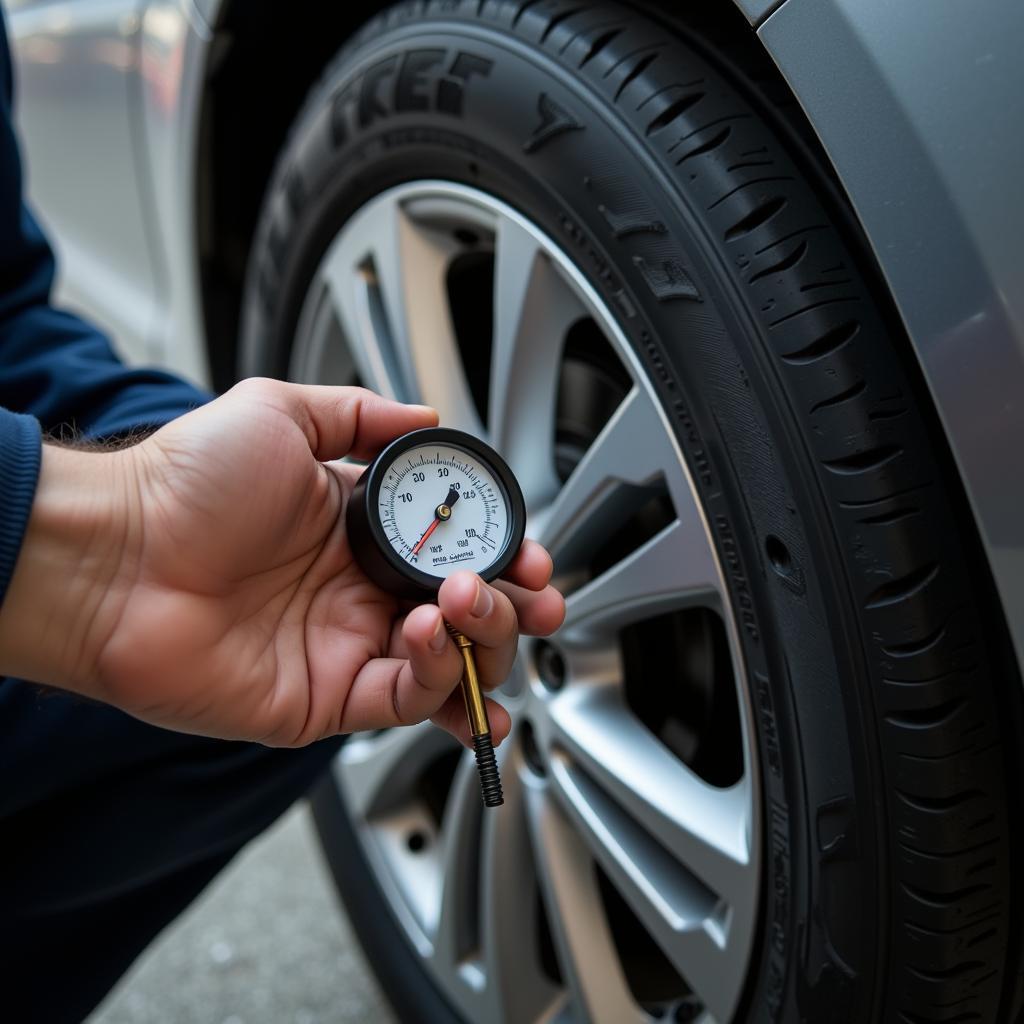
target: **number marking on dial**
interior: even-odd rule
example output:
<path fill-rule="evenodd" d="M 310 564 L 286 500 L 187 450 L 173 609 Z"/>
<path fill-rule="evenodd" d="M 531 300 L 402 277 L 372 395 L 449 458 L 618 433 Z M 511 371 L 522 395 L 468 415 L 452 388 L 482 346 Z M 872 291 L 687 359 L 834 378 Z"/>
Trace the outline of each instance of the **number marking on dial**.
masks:
<path fill-rule="evenodd" d="M 509 532 L 509 512 L 500 489 L 490 472 L 467 453 L 444 446 L 430 446 L 429 450 L 404 454 L 389 471 L 381 492 L 381 524 L 390 545 L 405 561 L 435 576 L 445 576 L 461 567 L 482 571 L 492 564 Z"/>

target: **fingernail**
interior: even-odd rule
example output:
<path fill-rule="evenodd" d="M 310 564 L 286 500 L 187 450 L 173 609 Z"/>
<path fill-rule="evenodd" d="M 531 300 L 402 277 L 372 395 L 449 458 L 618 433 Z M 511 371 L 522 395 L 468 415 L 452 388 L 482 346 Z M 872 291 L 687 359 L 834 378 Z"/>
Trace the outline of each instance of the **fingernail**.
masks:
<path fill-rule="evenodd" d="M 476 618 L 480 618 L 484 617 L 490 613 L 493 607 L 493 597 L 488 587 L 481 582 L 478 582 L 476 596 L 470 613 Z"/>
<path fill-rule="evenodd" d="M 447 634 L 442 621 L 439 617 L 436 624 L 435 630 L 428 641 L 428 645 L 433 652 L 439 653 L 444 650 L 447 643 Z"/>

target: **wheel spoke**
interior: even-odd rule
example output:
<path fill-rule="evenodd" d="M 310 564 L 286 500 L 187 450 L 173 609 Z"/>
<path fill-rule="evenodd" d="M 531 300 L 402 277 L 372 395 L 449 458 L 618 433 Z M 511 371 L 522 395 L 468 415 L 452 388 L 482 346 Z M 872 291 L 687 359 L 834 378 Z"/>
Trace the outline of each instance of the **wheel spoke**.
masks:
<path fill-rule="evenodd" d="M 567 597 L 565 622 L 559 637 L 566 643 L 579 643 L 657 614 L 693 605 L 719 607 L 718 568 L 703 534 L 689 529 L 677 519 L 615 565 Z"/>
<path fill-rule="evenodd" d="M 604 911 L 595 873 L 586 846 L 543 787 L 528 787 L 526 794 L 526 804 L 536 864 L 561 969 L 569 988 L 574 1018 L 601 1024 L 626 1024 L 647 1019 L 630 994 Z"/>
<path fill-rule="evenodd" d="M 629 808 L 630 813 L 712 896 L 725 900 L 730 906 L 744 904 L 751 890 L 750 811 L 749 790 L 744 780 L 729 788 L 719 788 L 705 782 L 658 741 L 625 706 L 619 689 L 612 686 L 572 687 L 550 703 L 553 746 L 560 748 L 619 804 Z"/>
<path fill-rule="evenodd" d="M 634 387 L 612 415 L 564 484 L 551 505 L 537 511 L 531 524 L 531 533 L 560 560 L 570 560 L 593 545 L 617 518 L 608 503 L 617 498 L 620 506 L 636 501 L 636 494 L 621 485 L 653 485 L 673 457 L 672 449 L 664 440 L 657 413 L 651 401 L 640 388 Z"/>
<path fill-rule="evenodd" d="M 321 266 L 321 273 L 333 299 L 335 312 L 342 327 L 362 384 L 378 393 L 403 401 L 413 401 L 416 395 L 414 366 L 408 346 L 403 346 L 379 281 L 379 266 L 393 262 L 400 241 L 397 236 L 400 222 L 397 218 L 395 204 L 375 203 L 357 213 L 348 227 L 333 244 Z M 398 328 L 404 324 L 404 315 L 397 319 Z"/>
<path fill-rule="evenodd" d="M 567 757 L 552 760 L 552 777 L 563 802 L 598 862 L 646 929 L 715 1020 L 723 1023 L 731 1019 L 746 970 L 745 956 L 739 954 L 750 919 L 738 920 L 679 867 L 679 863 L 597 787 L 588 776 L 574 768 Z M 729 939 L 739 925 L 740 941 L 734 945 Z"/>
<path fill-rule="evenodd" d="M 596 438 L 551 505 L 534 516 L 530 532 L 551 551 L 560 570 L 582 562 L 662 487 L 667 490 L 676 519 L 673 524 L 623 561 L 571 597 L 568 621 L 594 617 L 590 629 L 624 625 L 641 616 L 697 602 L 720 606 L 724 587 L 703 517 L 679 454 L 651 398 L 638 387 L 634 387 Z"/>
<path fill-rule="evenodd" d="M 554 461 L 556 398 L 564 339 L 572 323 L 587 314 L 581 302 L 563 281 L 533 236 L 523 226 L 504 217 L 498 223 L 495 243 L 494 324 L 490 379 L 488 423 L 490 442 L 504 455 L 519 480 L 529 505 L 534 506 L 550 501 L 558 487 Z"/>
<path fill-rule="evenodd" d="M 477 952 L 479 900 L 478 891 L 481 812 L 478 777 L 474 762 L 468 754 L 460 761 L 446 805 L 439 838 L 441 848 L 440 865 L 441 872 L 438 916 L 433 926 L 434 957 L 441 970 L 456 973 L 459 964 Z"/>
<path fill-rule="evenodd" d="M 390 729 L 380 734 L 353 736 L 343 747 L 339 756 L 339 782 L 351 813 L 365 819 L 381 815 L 409 799 L 410 790 L 433 760 L 453 747 L 455 741 L 447 734 L 428 722 L 416 726 Z"/>
<path fill-rule="evenodd" d="M 505 792 L 505 805 L 499 813 L 486 813 L 483 818 L 481 881 L 481 935 L 482 959 L 489 995 L 486 1013 L 474 1019 L 493 1021 L 497 1024 L 526 1024 L 547 1018 L 564 997 L 562 992 L 543 972 L 537 953 L 538 920 L 537 877 L 527 827 L 522 774 L 525 770 L 517 756 L 505 758 L 502 768 Z"/>
<path fill-rule="evenodd" d="M 453 328 L 447 297 L 446 274 L 450 259 L 457 250 L 456 243 L 439 232 L 423 228 L 405 213 L 399 200 L 373 203 L 355 216 L 353 225 L 339 237 L 322 266 L 363 385 L 401 401 L 426 403 L 438 409 L 444 424 L 481 435 L 483 430 L 470 393 Z"/>
<path fill-rule="evenodd" d="M 598 862 L 671 961 L 718 1021 L 728 1020 L 746 968 L 745 944 L 756 913 L 756 874 L 751 843 L 751 797 L 746 777 L 726 790 L 705 783 L 658 742 L 623 705 L 620 691 L 610 685 L 570 689 L 551 702 L 551 774 L 554 790 Z"/>

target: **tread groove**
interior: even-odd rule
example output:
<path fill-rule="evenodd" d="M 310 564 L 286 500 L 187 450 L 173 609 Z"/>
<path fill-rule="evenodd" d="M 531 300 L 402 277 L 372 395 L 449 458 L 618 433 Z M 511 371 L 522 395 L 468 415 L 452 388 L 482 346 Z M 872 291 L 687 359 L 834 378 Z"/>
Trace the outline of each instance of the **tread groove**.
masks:
<path fill-rule="evenodd" d="M 938 908 L 948 908 L 974 895 L 992 890 L 990 885 L 980 884 L 946 892 L 940 892 L 921 888 L 904 882 L 901 887 L 913 898 L 922 903 Z"/>
<path fill-rule="evenodd" d="M 846 285 L 855 283 L 849 278 L 844 278 L 831 281 L 825 281 L 805 284 L 800 287 L 801 294 L 816 290 L 829 287 L 836 287 L 842 285 Z"/>
<path fill-rule="evenodd" d="M 759 256 L 778 245 L 780 245 L 792 238 L 809 233 L 826 230 L 826 225 L 813 224 L 796 230 L 795 230 L 772 240 L 760 248 L 754 251 L 754 256 Z"/>
<path fill-rule="evenodd" d="M 539 44 L 544 45 L 552 32 L 561 24 L 573 16 L 585 10 L 585 7 L 573 7 L 552 16 L 541 36 Z"/>
<path fill-rule="evenodd" d="M 829 356 L 852 340 L 860 332 L 861 326 L 859 320 L 849 320 L 826 332 L 809 345 L 794 351 L 782 354 L 783 359 L 793 364 L 806 364 Z"/>
<path fill-rule="evenodd" d="M 998 839 L 994 838 L 985 842 L 973 845 L 967 848 L 945 851 L 940 854 L 930 851 L 919 849 L 903 841 L 899 844 L 901 848 L 914 855 L 929 858 L 951 859 L 970 855 L 989 848 L 997 844 Z M 980 922 L 973 922 L 975 925 Z"/>
<path fill-rule="evenodd" d="M 918 729 L 933 727 L 938 725 L 947 720 L 963 708 L 967 703 L 966 697 L 957 697 L 930 708 L 920 709 L 910 709 L 886 714 L 885 720 L 895 726 L 903 728 Z M 953 804 L 961 802 L 960 796 L 952 798 Z"/>
<path fill-rule="evenodd" d="M 907 679 L 891 677 L 883 677 L 882 682 L 886 685 L 896 687 L 904 687 L 917 688 L 925 686 L 930 686 L 961 675 L 961 670 L 957 669 L 939 673 L 938 675 L 926 677 L 919 679 Z"/>
<path fill-rule="evenodd" d="M 836 459 L 822 462 L 824 468 L 837 475 L 855 475 L 874 471 L 902 455 L 903 451 L 902 445 L 888 444 L 877 447 Z"/>
<path fill-rule="evenodd" d="M 839 502 L 840 507 L 847 509 L 862 508 L 866 508 L 899 498 L 927 488 L 931 484 L 929 482 L 892 492 L 881 497 L 864 500 L 844 500 Z"/>
<path fill-rule="evenodd" d="M 683 89 L 690 89 L 703 84 L 705 80 L 702 78 L 697 78 L 686 82 L 675 82 L 664 86 L 648 94 L 634 109 L 638 112 L 660 97 L 673 92 Z"/>
<path fill-rule="evenodd" d="M 645 132 L 645 136 L 649 136 L 667 127 L 675 120 L 698 103 L 705 97 L 706 93 L 702 92 L 690 93 L 672 102 L 659 114 L 648 123 Z"/>
<path fill-rule="evenodd" d="M 900 644 L 887 645 L 883 647 L 883 652 L 890 657 L 901 658 L 912 658 L 924 653 L 940 643 L 946 634 L 947 623 L 942 623 L 938 628 L 919 639 Z"/>
<path fill-rule="evenodd" d="M 788 200 L 783 197 L 777 197 L 761 204 L 725 231 L 724 240 L 730 242 L 751 233 L 770 220 L 788 204 Z M 689 157 L 683 157 L 676 163 L 680 163 Z M 731 132 L 731 126 L 726 130 Z"/>
<path fill-rule="evenodd" d="M 875 589 L 865 601 L 865 609 L 874 609 L 891 606 L 902 602 L 912 597 L 928 586 L 939 575 L 940 567 L 937 563 L 932 562 L 913 571 L 898 579 L 889 581 Z"/>
<path fill-rule="evenodd" d="M 753 161 L 741 162 L 730 165 L 726 168 L 726 173 L 731 173 L 737 170 L 754 167 L 759 167 L 774 166 L 777 161 L 771 160 Z"/>
<path fill-rule="evenodd" d="M 879 421 L 897 418 L 906 414 L 909 410 L 904 407 L 888 410 L 879 410 L 873 411 L 868 414 L 869 421 Z"/>
<path fill-rule="evenodd" d="M 617 27 L 605 32 L 597 37 L 591 44 L 586 54 L 578 65 L 578 69 L 582 69 L 585 66 L 616 38 L 622 33 L 623 28 Z"/>
<path fill-rule="evenodd" d="M 736 186 L 712 203 L 707 210 L 713 210 L 737 192 L 745 188 L 760 184 L 784 181 L 792 181 L 792 176 L 765 176 L 767 177 L 755 178 Z"/>
<path fill-rule="evenodd" d="M 934 970 L 926 971 L 909 964 L 909 971 L 922 980 L 935 983 L 951 980 L 986 966 L 983 961 L 966 961 L 944 970 Z"/>
<path fill-rule="evenodd" d="M 985 915 L 974 915 L 971 920 L 949 928 L 941 928 L 934 925 L 924 926 L 918 922 L 908 921 L 907 926 L 908 930 L 913 930 L 922 934 L 933 936 L 954 936 L 983 925 L 990 921 L 998 918 L 998 912 L 991 912 Z"/>
<path fill-rule="evenodd" d="M 719 124 L 741 120 L 749 119 L 751 115 L 747 114 L 736 114 L 734 115 L 728 115 L 712 120 L 696 128 L 679 138 L 668 148 L 667 152 L 671 153 L 681 144 L 694 136 L 699 134 L 714 126 Z"/>
<path fill-rule="evenodd" d="M 834 304 L 859 301 L 859 297 L 855 296 L 843 296 L 839 297 L 818 301 L 777 319 L 773 321 L 769 322 L 769 328 L 774 328 L 780 325 L 815 309 Z"/>
<path fill-rule="evenodd" d="M 525 2 L 520 5 L 512 19 L 512 27 L 515 28 L 523 15 L 531 8 L 535 6 L 541 2 L 541 0 L 525 0 Z"/>
<path fill-rule="evenodd" d="M 831 397 L 818 402 L 810 408 L 810 413 L 812 414 L 826 408 L 829 408 L 841 404 L 861 394 L 867 387 L 866 381 L 861 380 L 846 389 Z"/>
<path fill-rule="evenodd" d="M 619 85 L 614 96 L 614 101 L 617 103 L 625 89 L 655 61 L 658 55 L 656 52 L 651 52 L 640 58 L 634 66 L 627 74 Z M 607 73 L 611 74 L 614 68 Z"/>
<path fill-rule="evenodd" d="M 865 517 L 857 521 L 863 525 L 890 525 L 916 515 L 920 514 L 921 510 L 918 506 L 908 506 L 889 513 Z"/>
<path fill-rule="evenodd" d="M 782 273 L 796 266 L 804 257 L 809 249 L 806 241 L 801 241 L 789 254 L 770 266 L 752 275 L 748 280 L 748 284 L 753 284 L 758 281 L 777 273 Z"/>
<path fill-rule="evenodd" d="M 712 151 L 726 141 L 731 134 L 732 130 L 732 126 L 726 126 L 707 142 L 697 146 L 680 157 L 675 162 L 677 166 L 692 158 Z"/>
<path fill-rule="evenodd" d="M 997 929 L 992 928 L 983 932 L 969 940 L 965 943 L 965 948 L 970 949 L 996 936 L 998 933 Z"/>

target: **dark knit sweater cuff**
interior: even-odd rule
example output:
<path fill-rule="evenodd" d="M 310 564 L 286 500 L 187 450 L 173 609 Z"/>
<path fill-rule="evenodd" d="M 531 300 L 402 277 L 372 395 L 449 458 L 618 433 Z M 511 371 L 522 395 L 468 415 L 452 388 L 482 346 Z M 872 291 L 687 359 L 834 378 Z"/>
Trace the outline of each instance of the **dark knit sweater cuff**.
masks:
<path fill-rule="evenodd" d="M 0 408 L 0 608 L 10 583 L 26 529 L 37 485 L 41 456 L 41 432 L 39 423 L 34 417 L 16 414 Z"/>

